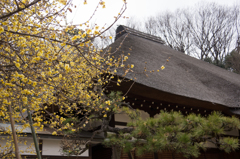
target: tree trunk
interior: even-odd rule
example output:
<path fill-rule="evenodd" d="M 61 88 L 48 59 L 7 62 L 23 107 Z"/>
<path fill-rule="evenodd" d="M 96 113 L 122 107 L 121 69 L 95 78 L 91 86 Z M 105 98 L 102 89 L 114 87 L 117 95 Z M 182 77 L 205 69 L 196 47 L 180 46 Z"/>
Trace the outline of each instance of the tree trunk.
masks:
<path fill-rule="evenodd" d="M 121 148 L 117 146 L 113 146 L 112 149 L 112 159 L 120 159 L 121 157 L 121 153 L 122 149 Z"/>
<path fill-rule="evenodd" d="M 15 149 L 15 157 L 18 159 L 22 158 L 20 156 L 20 154 L 17 141 L 17 137 L 15 129 L 15 124 L 14 120 L 12 116 L 12 109 L 10 103 L 9 106 L 9 113 L 11 126 L 14 143 Z"/>

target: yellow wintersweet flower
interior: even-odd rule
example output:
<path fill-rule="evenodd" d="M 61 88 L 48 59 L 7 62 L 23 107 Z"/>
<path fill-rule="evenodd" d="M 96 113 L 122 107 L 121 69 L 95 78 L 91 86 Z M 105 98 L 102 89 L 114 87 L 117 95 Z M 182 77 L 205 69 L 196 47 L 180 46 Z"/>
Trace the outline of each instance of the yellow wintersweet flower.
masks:
<path fill-rule="evenodd" d="M 103 1 L 99 3 L 101 4 L 99 5 L 105 5 L 105 2 Z"/>
<path fill-rule="evenodd" d="M 97 26 L 96 25 L 95 30 L 98 30 L 99 28 L 99 26 Z"/>
<path fill-rule="evenodd" d="M 70 62 L 70 65 L 73 66 L 76 64 L 74 62 Z"/>
<path fill-rule="evenodd" d="M 84 33 L 83 35 L 82 33 L 82 38 L 85 38 L 86 37 L 86 33 Z"/>
<path fill-rule="evenodd" d="M 107 117 L 107 113 L 106 115 L 105 113 L 103 117 Z"/>
<path fill-rule="evenodd" d="M 57 135 L 57 132 L 55 131 L 51 134 L 53 135 Z"/>
<path fill-rule="evenodd" d="M 106 110 L 107 111 L 110 109 L 107 107 Z"/>
<path fill-rule="evenodd" d="M 66 5 L 66 0 L 60 0 L 59 2 L 64 5 Z"/>
<path fill-rule="evenodd" d="M 166 68 L 162 65 L 161 68 L 162 70 Z"/>
<path fill-rule="evenodd" d="M 93 31 L 90 29 L 89 29 L 87 30 L 87 34 L 89 34 Z"/>
<path fill-rule="evenodd" d="M 81 36 L 77 35 L 75 35 L 72 39 L 72 41 L 74 41 Z"/>
<path fill-rule="evenodd" d="M 43 78 L 45 77 L 45 73 L 43 71 L 41 74 Z"/>
<path fill-rule="evenodd" d="M 0 28 L 0 33 L 4 32 L 4 29 L 1 25 Z"/>
<path fill-rule="evenodd" d="M 27 104 L 28 99 L 26 98 L 28 97 L 22 97 L 22 100 L 24 104 Z"/>
<path fill-rule="evenodd" d="M 109 100 L 105 102 L 107 105 L 110 105 L 111 103 Z"/>
<path fill-rule="evenodd" d="M 96 29 L 94 32 L 95 35 L 99 34 L 99 33 Z"/>
<path fill-rule="evenodd" d="M 23 114 L 27 109 L 25 107 L 22 111 Z"/>
<path fill-rule="evenodd" d="M 135 67 L 133 66 L 135 65 L 131 64 L 131 68 Z"/>
<path fill-rule="evenodd" d="M 66 64 L 65 66 L 65 70 L 69 71 L 70 69 L 69 64 Z"/>
<path fill-rule="evenodd" d="M 22 81 L 26 83 L 28 80 L 27 78 L 23 78 Z"/>
<path fill-rule="evenodd" d="M 28 66 L 28 64 L 26 64 L 22 67 L 27 68 Z"/>
<path fill-rule="evenodd" d="M 37 84 L 37 82 L 33 82 L 32 86 L 33 85 L 34 88 Z"/>
<path fill-rule="evenodd" d="M 20 63 L 15 63 L 16 67 L 20 68 L 18 67 L 20 67 Z"/>
<path fill-rule="evenodd" d="M 0 116 L 5 116 L 5 115 L 3 111 L 0 111 Z"/>

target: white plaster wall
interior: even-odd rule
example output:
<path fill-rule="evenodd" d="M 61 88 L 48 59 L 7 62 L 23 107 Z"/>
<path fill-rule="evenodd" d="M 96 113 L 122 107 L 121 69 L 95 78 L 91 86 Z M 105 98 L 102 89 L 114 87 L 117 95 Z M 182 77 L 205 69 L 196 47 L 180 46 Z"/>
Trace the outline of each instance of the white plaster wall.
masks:
<path fill-rule="evenodd" d="M 147 112 L 146 112 L 142 110 L 140 110 L 140 115 L 143 120 L 145 120 L 151 117 L 150 116 Z"/>
<path fill-rule="evenodd" d="M 61 140 L 48 140 L 44 139 L 42 145 L 42 155 L 56 155 L 61 156 L 61 154 L 59 150 L 60 150 L 60 144 Z"/>
<path fill-rule="evenodd" d="M 115 114 L 115 121 L 122 122 L 126 122 L 127 123 L 131 121 L 131 120 L 128 116 L 127 114 Z M 140 115 L 143 120 L 145 120 L 149 118 L 150 117 L 148 113 L 144 111 L 140 110 L 138 111 L 140 111 Z"/>
<path fill-rule="evenodd" d="M 239 136 L 239 132 L 236 128 L 235 130 L 228 131 L 227 130 L 226 135 L 233 136 Z"/>
<path fill-rule="evenodd" d="M 24 139 L 20 139 L 19 142 L 20 142 L 19 145 L 19 149 L 21 154 L 24 155 L 35 155 L 36 153 L 33 139 L 29 138 L 22 138 Z"/>
<path fill-rule="evenodd" d="M 42 152 L 43 155 L 56 156 L 62 156 L 61 152 L 60 151 L 60 147 L 61 139 L 43 139 Z M 33 139 L 29 138 L 21 138 L 18 143 L 19 148 L 21 156 L 22 155 L 36 155 L 35 147 L 34 144 Z M 0 152 L 2 152 L 4 147 L 6 144 L 10 139 L 4 138 L 5 137 L 0 137 Z M 85 152 L 78 156 L 88 157 L 89 155 L 89 150 L 86 150 Z M 13 143 L 12 144 L 13 146 Z"/>
<path fill-rule="evenodd" d="M 33 141 L 33 139 L 27 138 L 21 138 L 18 143 L 19 149 L 21 155 L 35 155 L 36 153 Z M 1 137 L 0 140 L 0 146 L 1 144 L 0 150 L 2 151 L 4 146 L 5 146 L 8 141 L 10 141 L 9 139 Z M 12 145 L 13 147 L 13 142 Z"/>
<path fill-rule="evenodd" d="M 214 144 L 208 141 L 206 141 L 204 145 L 206 148 L 216 148 L 218 147 Z"/>
<path fill-rule="evenodd" d="M 115 121 L 122 122 L 126 122 L 126 123 L 131 121 L 131 120 L 128 116 L 127 114 L 115 114 Z"/>
<path fill-rule="evenodd" d="M 8 142 L 8 139 L 3 137 L 0 137 L 0 153 L 4 151 L 5 150 L 9 150 L 3 147 L 7 146 L 6 145 L 6 142 Z"/>
<path fill-rule="evenodd" d="M 43 139 L 43 144 L 42 155 L 57 156 L 62 156 L 61 152 L 59 151 L 61 150 L 60 146 L 61 140 L 59 139 L 57 140 L 56 138 L 55 140 L 51 139 Z M 87 157 L 89 156 L 89 150 L 86 150 L 85 152 L 78 156 L 82 156 Z"/>
<path fill-rule="evenodd" d="M 115 125 L 116 128 L 127 128 L 127 126 Z"/>
<path fill-rule="evenodd" d="M 160 114 L 156 114 L 153 118 L 157 118 Z"/>

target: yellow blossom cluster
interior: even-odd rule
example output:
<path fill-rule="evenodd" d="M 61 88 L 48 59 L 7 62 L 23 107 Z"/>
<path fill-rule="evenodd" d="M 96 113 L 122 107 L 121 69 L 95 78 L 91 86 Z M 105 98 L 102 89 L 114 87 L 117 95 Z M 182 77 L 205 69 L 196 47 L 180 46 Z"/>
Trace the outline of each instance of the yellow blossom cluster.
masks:
<path fill-rule="evenodd" d="M 33 126 L 37 127 L 42 130 L 47 126 L 54 128 L 53 135 L 60 133 L 65 129 L 75 132 L 86 125 L 89 120 L 89 116 L 92 112 L 101 110 L 101 105 L 105 103 L 109 106 L 112 104 L 108 99 L 104 98 L 104 88 L 113 78 L 113 76 L 122 65 L 121 60 L 127 60 L 127 57 L 112 57 L 111 53 L 105 53 L 105 51 L 94 47 L 92 41 L 96 37 L 100 37 L 102 31 L 99 26 L 90 27 L 89 22 L 77 25 L 62 25 L 66 18 L 66 10 L 74 6 L 69 0 L 55 0 L 51 1 L 31 0 L 21 0 L 17 1 L 11 0 L 0 0 L 0 6 L 0 81 L 0 120 L 6 122 L 10 122 L 10 107 L 12 110 L 12 116 L 16 123 L 23 123 L 26 128 L 30 123 L 23 118 L 23 114 L 29 111 L 33 112 Z M 67 118 L 76 118 L 80 116 L 84 118 L 83 122 L 75 128 L 76 120 L 70 124 L 66 123 Z M 100 4 L 105 8 L 105 2 L 100 0 Z M 110 111 L 109 107 L 105 107 L 105 111 Z M 107 113 L 103 113 L 103 117 L 107 117 Z M 19 137 L 23 136 L 19 130 Z M 6 144 L 9 148 L 12 144 Z M 6 130 L 5 133 L 12 133 Z M 86 0 L 83 3 L 88 4 Z"/>

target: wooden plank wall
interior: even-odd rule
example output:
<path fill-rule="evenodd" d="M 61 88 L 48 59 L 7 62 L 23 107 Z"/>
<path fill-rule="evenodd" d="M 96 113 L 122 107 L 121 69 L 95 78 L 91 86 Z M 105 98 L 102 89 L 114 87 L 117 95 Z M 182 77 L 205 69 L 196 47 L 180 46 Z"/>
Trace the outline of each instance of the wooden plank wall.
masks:
<path fill-rule="evenodd" d="M 123 153 L 122 151 L 121 158 L 122 159 L 130 159 L 127 153 Z"/>
<path fill-rule="evenodd" d="M 134 159 L 154 159 L 154 154 L 152 153 L 147 153 L 149 154 L 145 154 L 141 156 L 138 156 L 134 155 Z M 132 158 L 129 158 L 128 154 L 126 153 L 122 153 L 121 155 L 121 159 L 130 159 Z"/>
<path fill-rule="evenodd" d="M 154 154 L 152 153 L 148 153 L 142 156 L 135 156 L 135 158 L 133 159 L 137 158 L 135 159 L 154 159 Z"/>
<path fill-rule="evenodd" d="M 217 151 L 215 152 L 210 152 L 212 151 L 203 153 L 197 158 L 193 158 L 193 157 L 190 159 L 240 159 L 240 152 L 233 152 L 229 154 L 222 152 Z M 160 152 L 162 153 L 158 153 L 157 159 L 188 159 L 184 157 L 180 154 L 174 154 L 174 156 L 173 158 L 172 152 Z M 153 153 L 149 153 L 142 156 L 134 156 L 134 159 L 155 159 Z M 122 152 L 121 159 L 132 159 L 127 155 L 129 154 L 123 153 Z"/>

